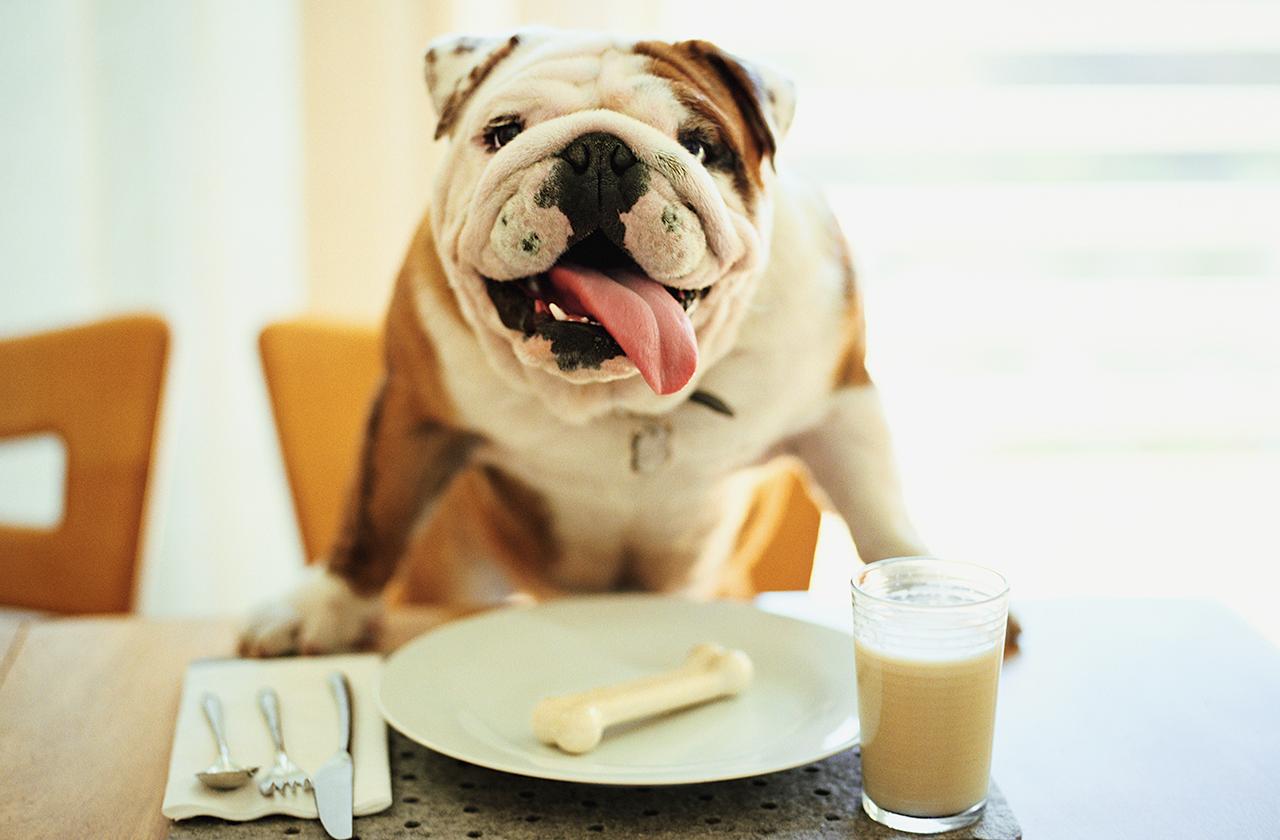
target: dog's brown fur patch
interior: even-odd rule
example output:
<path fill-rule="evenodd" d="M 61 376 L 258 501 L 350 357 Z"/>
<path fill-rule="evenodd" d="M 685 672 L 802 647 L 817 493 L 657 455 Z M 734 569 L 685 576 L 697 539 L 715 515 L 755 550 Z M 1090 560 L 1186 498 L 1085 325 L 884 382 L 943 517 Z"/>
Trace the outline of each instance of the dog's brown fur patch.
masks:
<path fill-rule="evenodd" d="M 437 352 L 422 323 L 416 295 L 420 290 L 429 295 L 432 308 L 461 324 L 463 320 L 456 295 L 450 289 L 435 246 L 429 218 L 425 216 L 414 236 L 394 288 L 385 323 L 385 352 L 388 371 L 397 371 L 410 382 L 414 408 L 422 419 L 431 420 L 447 425 L 454 420 L 454 409 L 444 381 Z"/>
<path fill-rule="evenodd" d="M 827 219 L 830 246 L 835 253 L 834 258 L 843 270 L 843 284 L 844 312 L 841 329 L 841 348 L 833 376 L 833 389 L 870 385 L 871 379 L 865 366 L 866 342 L 865 317 L 851 253 L 846 240 L 835 217 L 829 215 Z"/>
<path fill-rule="evenodd" d="M 415 409 L 413 393 L 406 380 L 390 372 L 372 407 L 354 484 L 338 537 L 327 559 L 329 570 L 348 581 L 354 591 L 362 595 L 377 594 L 392 576 L 405 549 L 413 524 L 445 491 L 458 471 L 465 467 L 476 438 L 422 417 Z"/>
<path fill-rule="evenodd" d="M 442 106 L 435 132 L 435 139 L 439 139 L 451 132 L 465 103 L 499 63 L 513 52 L 520 42 L 520 35 L 512 35 L 508 40 L 492 52 L 481 62 L 472 68 L 468 75 L 459 81 Z M 473 45 L 461 52 L 468 52 L 476 49 Z M 434 62 L 434 58 L 429 52 L 427 61 Z"/>
<path fill-rule="evenodd" d="M 776 152 L 776 141 L 761 109 L 760 89 L 740 64 L 709 41 L 688 40 L 675 43 L 656 41 L 642 41 L 635 44 L 634 52 L 651 58 L 650 73 L 669 81 L 677 98 L 682 105 L 716 124 L 722 130 L 738 157 L 738 166 L 735 170 L 735 186 L 749 207 L 753 206 L 756 192 L 763 187 L 762 163 L 767 156 L 771 161 Z"/>
<path fill-rule="evenodd" d="M 362 594 L 378 592 L 395 576 L 388 599 L 418 602 L 472 602 L 484 599 L 465 588 L 472 576 L 465 564 L 484 559 L 493 560 L 518 589 L 543 597 L 555 594 L 544 578 L 556 550 L 544 501 L 534 491 L 496 468 L 466 466 L 477 438 L 456 428 L 454 406 L 443 377 L 437 351 L 423 325 L 417 295 L 426 295 L 434 311 L 462 324 L 462 314 L 437 253 L 429 218 L 424 218 L 415 235 L 394 290 L 385 324 L 387 376 L 371 408 L 358 469 L 341 530 L 328 559 L 329 568 Z"/>
<path fill-rule="evenodd" d="M 548 582 L 546 572 L 558 554 L 543 498 L 527 486 L 492 466 L 472 467 L 459 475 L 433 514 L 415 535 L 402 561 L 400 572 L 388 590 L 387 599 L 394 603 L 492 603 L 514 590 L 541 599 L 563 594 Z M 496 589 L 492 573 L 476 573 L 488 565 L 501 574 L 503 579 Z"/>
<path fill-rule="evenodd" d="M 386 376 L 370 410 L 358 466 L 340 531 L 328 558 L 328 567 L 347 580 L 357 592 L 366 594 L 380 590 L 394 573 L 412 528 L 421 513 L 446 490 L 456 473 L 464 467 L 476 438 L 453 428 L 454 406 L 443 379 L 438 354 L 421 321 L 414 291 L 424 287 L 447 314 L 462 320 L 454 295 L 444 284 L 444 272 L 439 262 L 427 218 L 416 234 L 394 289 L 385 324 Z"/>

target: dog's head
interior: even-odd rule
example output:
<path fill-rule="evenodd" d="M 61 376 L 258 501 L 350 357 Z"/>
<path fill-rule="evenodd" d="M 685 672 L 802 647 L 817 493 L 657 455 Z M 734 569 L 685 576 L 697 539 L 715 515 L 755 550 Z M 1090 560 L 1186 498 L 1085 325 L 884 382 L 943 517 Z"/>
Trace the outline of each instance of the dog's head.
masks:
<path fill-rule="evenodd" d="M 617 407 L 658 412 L 693 389 L 702 372 L 731 348 L 765 262 L 771 225 L 769 193 L 775 148 L 790 122 L 794 101 L 789 85 L 703 41 L 639 42 L 537 29 L 501 38 L 449 38 L 433 43 L 426 55 L 426 78 L 439 118 L 436 135 L 450 140 L 432 200 L 432 222 L 438 249 L 461 310 L 493 366 L 513 384 L 531 388 L 559 415 L 580 420 Z"/>

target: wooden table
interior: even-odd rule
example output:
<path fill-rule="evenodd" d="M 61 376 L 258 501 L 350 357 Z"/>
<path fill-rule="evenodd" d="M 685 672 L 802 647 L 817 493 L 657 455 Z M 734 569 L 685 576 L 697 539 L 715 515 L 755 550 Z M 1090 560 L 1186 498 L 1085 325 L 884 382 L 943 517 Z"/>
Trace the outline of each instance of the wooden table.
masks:
<path fill-rule="evenodd" d="M 236 623 L 228 620 L 168 621 L 134 618 L 87 618 L 30 622 L 20 627 L 11 645 L 8 670 L 0 675 L 0 839 L 93 837 L 97 840 L 142 840 L 167 837 L 169 821 L 160 814 L 173 728 L 186 664 L 197 658 L 234 655 Z M 443 610 L 399 610 L 388 618 L 380 647 L 388 651 L 452 616 Z"/>
<path fill-rule="evenodd" d="M 20 645 L 20 639 L 25 631 L 27 620 L 16 618 L 0 613 L 0 683 L 1 685 L 12 659 Z"/>
<path fill-rule="evenodd" d="M 1007 666 L 1001 693 L 994 772 L 1029 838 L 1275 838 L 1280 835 L 1280 654 L 1224 608 L 1207 603 L 1163 601 L 1065 601 L 1019 604 L 1024 631 L 1022 652 Z M 227 621 L 163 621 L 121 618 L 59 620 L 0 627 L 0 838 L 164 838 L 168 827 L 160 806 L 182 673 L 191 659 L 230 654 L 235 624 Z M 388 651 L 448 617 L 438 610 L 394 612 L 380 648 Z"/>

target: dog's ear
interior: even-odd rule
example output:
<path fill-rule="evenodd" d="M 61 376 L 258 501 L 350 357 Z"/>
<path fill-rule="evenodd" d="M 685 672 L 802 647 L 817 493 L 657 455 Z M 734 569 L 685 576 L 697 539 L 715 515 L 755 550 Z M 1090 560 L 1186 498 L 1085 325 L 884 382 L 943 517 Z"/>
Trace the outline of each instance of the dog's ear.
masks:
<path fill-rule="evenodd" d="M 435 135 L 436 140 L 451 132 L 466 101 L 496 66 L 518 48 L 523 36 L 517 33 L 506 36 L 445 36 L 431 43 L 425 54 L 425 72 L 427 85 L 438 119 Z"/>
<path fill-rule="evenodd" d="M 795 88 L 791 81 L 765 66 L 744 60 L 707 41 L 691 40 L 673 45 L 704 63 L 717 73 L 731 92 L 762 148 L 767 149 L 772 158 L 791 124 L 794 115 L 796 100 Z"/>

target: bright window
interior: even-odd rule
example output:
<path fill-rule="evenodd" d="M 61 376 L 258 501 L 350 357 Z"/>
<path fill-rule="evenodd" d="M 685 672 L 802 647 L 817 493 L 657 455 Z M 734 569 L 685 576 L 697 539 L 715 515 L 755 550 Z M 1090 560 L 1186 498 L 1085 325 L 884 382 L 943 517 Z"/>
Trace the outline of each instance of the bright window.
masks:
<path fill-rule="evenodd" d="M 670 1 L 663 8 L 668 30 L 714 38 L 741 55 L 766 61 L 795 78 L 800 96 L 796 123 L 783 148 L 781 165 L 822 183 L 852 244 L 869 313 L 870 365 L 886 400 L 913 514 L 937 554 L 989 562 L 1009 573 L 1017 596 L 1201 596 L 1221 599 L 1280 640 L 1280 613 L 1273 609 L 1280 554 L 1280 6 L 1268 3 L 831 3 L 795 0 L 783 4 Z M 824 528 L 814 589 L 844 599 L 849 547 L 837 521 Z"/>

